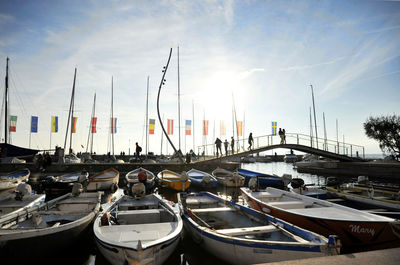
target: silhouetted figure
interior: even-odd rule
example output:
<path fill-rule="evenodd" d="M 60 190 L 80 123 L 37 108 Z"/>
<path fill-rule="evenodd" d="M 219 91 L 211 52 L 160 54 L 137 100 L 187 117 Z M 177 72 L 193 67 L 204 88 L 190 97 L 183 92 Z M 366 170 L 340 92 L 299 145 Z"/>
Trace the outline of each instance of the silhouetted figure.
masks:
<path fill-rule="evenodd" d="M 219 152 L 220 152 L 222 156 L 222 151 L 221 146 L 222 142 L 218 137 L 215 142 L 216 147 L 217 151 L 216 149 L 217 158 L 219 156 Z"/>
<path fill-rule="evenodd" d="M 282 130 L 283 143 L 286 144 L 286 140 L 285 129 Z"/>
<path fill-rule="evenodd" d="M 248 139 L 249 148 L 248 146 L 249 151 L 250 149 L 251 151 L 254 142 L 253 137 L 251 132 Z"/>
<path fill-rule="evenodd" d="M 136 161 L 138 161 L 140 160 L 141 163 L 142 161 L 140 157 L 140 152 L 142 151 L 142 147 L 139 146 L 137 142 L 136 143 L 136 151 L 135 153 Z"/>
<path fill-rule="evenodd" d="M 234 154 L 234 139 L 232 135 L 231 140 L 231 144 L 232 154 Z"/>
<path fill-rule="evenodd" d="M 228 148 L 229 144 L 227 140 L 228 139 L 225 139 L 224 144 L 226 155 L 227 157 L 228 153 Z"/>
<path fill-rule="evenodd" d="M 279 132 L 278 133 L 280 137 L 280 140 L 281 138 L 280 144 L 283 144 L 284 141 L 283 132 L 281 128 L 279 128 Z"/>

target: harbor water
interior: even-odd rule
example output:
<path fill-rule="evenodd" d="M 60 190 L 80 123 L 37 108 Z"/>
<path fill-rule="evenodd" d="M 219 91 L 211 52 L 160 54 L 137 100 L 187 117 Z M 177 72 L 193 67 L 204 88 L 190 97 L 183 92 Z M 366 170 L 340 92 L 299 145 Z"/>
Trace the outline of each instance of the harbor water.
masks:
<path fill-rule="evenodd" d="M 191 239 L 188 235 L 184 234 L 183 239 L 176 250 L 164 264 L 169 265 L 185 265 L 226 264 L 225 262 L 204 250 Z M 49 260 L 47 264 L 66 264 L 89 265 L 111 265 L 101 254 L 97 249 L 94 242 L 93 233 L 89 232 L 84 242 L 73 248 L 65 251 L 65 257 L 58 257 L 59 260 Z M 271 162 L 269 163 L 248 163 L 240 165 L 242 168 L 270 174 L 275 174 L 279 176 L 286 174 L 291 174 L 293 178 L 298 177 L 303 179 L 306 184 L 325 185 L 325 178 L 314 175 L 306 174 L 300 174 L 293 168 L 293 164 L 281 162 Z M 210 192 L 216 193 L 229 198 L 233 197 L 237 197 L 241 194 L 239 189 L 231 188 L 227 189 L 219 185 L 215 190 L 210 190 Z M 164 197 L 172 201 L 177 201 L 177 198 L 176 194 L 168 190 L 160 190 L 159 192 Z M 192 188 L 191 191 L 197 191 Z"/>

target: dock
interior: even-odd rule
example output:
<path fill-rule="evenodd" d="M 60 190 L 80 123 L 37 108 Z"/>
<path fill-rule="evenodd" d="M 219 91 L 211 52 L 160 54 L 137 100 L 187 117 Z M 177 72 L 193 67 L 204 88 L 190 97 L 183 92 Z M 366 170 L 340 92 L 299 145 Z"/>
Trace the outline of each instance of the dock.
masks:
<path fill-rule="evenodd" d="M 390 248 L 392 249 L 377 250 L 375 251 L 361 252 L 349 254 L 345 254 L 336 256 L 331 256 L 315 258 L 295 260 L 286 261 L 280 262 L 264 263 L 262 264 L 275 265 L 321 265 L 319 264 L 330 265 L 344 264 L 355 265 L 374 265 L 379 264 L 392 265 L 396 265 L 400 264 L 400 248 Z"/>

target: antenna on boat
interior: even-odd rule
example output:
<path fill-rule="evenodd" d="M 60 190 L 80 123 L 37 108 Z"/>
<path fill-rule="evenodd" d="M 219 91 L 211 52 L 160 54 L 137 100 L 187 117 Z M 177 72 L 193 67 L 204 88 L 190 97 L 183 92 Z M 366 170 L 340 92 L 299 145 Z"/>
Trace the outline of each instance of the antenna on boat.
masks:
<path fill-rule="evenodd" d="M 163 67 L 163 74 L 159 87 L 157 98 L 157 110 L 159 121 L 161 125 L 163 131 L 167 139 L 173 148 L 175 152 L 176 153 L 177 153 L 179 160 L 183 163 L 184 161 L 182 155 L 180 151 L 178 152 L 173 144 L 166 131 L 162 122 L 159 109 L 159 99 L 162 86 L 163 85 L 164 85 L 166 80 L 164 79 L 166 74 L 171 57 L 172 53 L 172 48 L 171 46 L 168 60 L 166 66 Z"/>

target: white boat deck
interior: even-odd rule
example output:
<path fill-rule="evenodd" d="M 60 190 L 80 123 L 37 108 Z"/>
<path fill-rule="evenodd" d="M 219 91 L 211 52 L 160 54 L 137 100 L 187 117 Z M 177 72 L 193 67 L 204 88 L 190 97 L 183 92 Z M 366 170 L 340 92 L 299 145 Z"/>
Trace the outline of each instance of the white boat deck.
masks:
<path fill-rule="evenodd" d="M 160 239 L 164 237 L 173 232 L 176 228 L 176 222 L 166 222 L 164 223 L 135 224 L 127 225 L 120 225 L 102 226 L 99 230 L 103 236 L 111 240 L 116 242 L 127 243 L 132 243 L 135 247 L 140 239 L 141 243 L 146 243 Z"/>
<path fill-rule="evenodd" d="M 285 192 L 277 191 L 272 189 L 268 191 L 251 192 L 251 195 L 268 205 L 293 213 L 317 218 L 337 220 L 348 221 L 360 221 L 358 222 L 380 221 L 385 222 L 393 220 L 391 218 L 375 215 L 365 212 L 363 212 L 339 205 L 333 204 L 326 201 L 322 201 L 318 199 L 307 197 L 303 199 L 301 195 L 293 194 L 286 194 Z"/>

